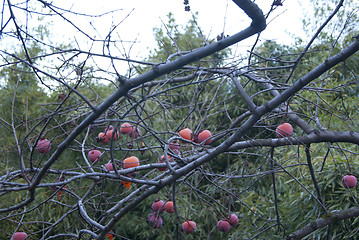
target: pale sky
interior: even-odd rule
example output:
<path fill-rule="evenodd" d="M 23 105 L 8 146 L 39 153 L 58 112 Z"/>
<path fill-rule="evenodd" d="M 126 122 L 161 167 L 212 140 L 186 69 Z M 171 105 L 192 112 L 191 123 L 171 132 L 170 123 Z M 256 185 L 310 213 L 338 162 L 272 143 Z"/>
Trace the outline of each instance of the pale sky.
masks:
<path fill-rule="evenodd" d="M 117 9 L 117 11 L 106 16 L 97 18 L 93 18 L 91 24 L 95 27 L 96 31 L 90 26 L 89 18 L 81 17 L 76 17 L 66 14 L 64 16 L 68 17 L 79 25 L 83 29 L 90 33 L 91 37 L 96 36 L 97 39 L 104 38 L 108 33 L 113 25 L 119 24 L 113 37 L 119 36 L 122 40 L 131 42 L 137 40 L 132 50 L 134 57 L 138 54 L 143 54 L 145 49 L 154 47 L 153 28 L 158 27 L 167 22 L 167 13 L 172 12 L 177 23 L 184 25 L 192 18 L 192 13 L 184 11 L 184 7 L 183 0 L 156 0 L 152 1 L 144 0 L 133 0 L 129 1 L 119 0 L 115 1 L 111 0 L 104 0 L 100 1 L 90 0 L 66 0 L 62 1 L 53 1 L 67 9 L 70 5 L 72 11 L 93 14 L 98 14 Z M 248 26 L 250 22 L 249 18 L 230 0 L 189 0 L 189 4 L 192 12 L 198 12 L 198 22 L 205 35 L 214 38 L 224 30 L 225 34 L 231 35 L 240 31 Z M 286 0 L 282 7 L 278 7 L 270 16 L 268 20 L 268 26 L 262 35 L 262 39 L 271 40 L 275 40 L 281 43 L 293 43 L 292 37 L 289 37 L 288 33 L 294 34 L 298 36 L 303 36 L 301 21 L 302 12 L 297 0 Z M 72 27 L 67 23 L 61 24 L 57 30 L 71 39 L 76 38 L 79 42 L 82 36 Z M 270 8 L 272 1 L 268 0 L 256 1 L 266 15 Z M 254 41 L 250 41 L 246 44 L 249 45 Z M 128 49 L 131 45 L 125 45 Z M 247 43 L 241 43 L 242 46 Z"/>
<path fill-rule="evenodd" d="M 198 12 L 198 23 L 205 36 L 213 39 L 224 31 L 224 35 L 231 35 L 245 29 L 250 23 L 248 16 L 230 0 L 189 0 L 190 12 L 184 11 L 183 0 L 108 0 L 53 0 L 53 4 L 58 7 L 57 11 L 91 37 L 97 39 L 105 39 L 109 32 L 117 25 L 111 36 L 114 39 L 124 41 L 122 45 L 118 43 L 117 47 L 120 51 L 128 53 L 130 59 L 142 60 L 148 55 L 149 49 L 153 49 L 155 45 L 153 33 L 153 28 L 160 27 L 167 22 L 167 13 L 172 12 L 177 24 L 184 25 L 192 18 L 192 13 Z M 298 2 L 306 5 L 310 0 L 287 0 L 272 13 L 267 20 L 268 25 L 266 30 L 261 35 L 261 40 L 274 40 L 283 44 L 294 44 L 293 38 L 289 34 L 304 37 L 301 20 L 304 12 Z M 74 47 L 87 51 L 91 49 L 91 52 L 102 53 L 103 43 L 94 43 L 67 21 L 55 14 L 51 16 L 45 16 L 42 23 L 52 22 L 47 28 L 51 34 L 51 41 L 64 44 L 69 43 Z M 246 53 L 254 42 L 255 37 L 242 42 L 233 47 L 235 53 Z M 26 16 L 24 10 L 13 8 L 17 20 L 24 28 Z M 261 0 L 256 2 L 266 15 L 271 6 L 273 0 Z M 36 27 L 39 23 L 38 15 L 29 14 L 28 28 Z M 16 42 L 20 45 L 19 41 L 8 42 L 2 38 L 0 44 L 5 45 Z M 25 1 L 19 0 L 12 0 L 13 5 L 16 1 L 23 3 L 19 7 L 25 7 Z M 111 13 L 91 18 L 89 15 L 99 15 L 107 12 Z M 62 9 L 68 9 L 79 14 L 69 13 Z M 36 4 L 39 9 L 38 2 L 29 1 L 29 4 Z M 111 54 L 121 57 L 119 52 Z M 104 63 L 110 69 L 110 64 Z M 7 8 L 4 15 L 6 20 Z"/>

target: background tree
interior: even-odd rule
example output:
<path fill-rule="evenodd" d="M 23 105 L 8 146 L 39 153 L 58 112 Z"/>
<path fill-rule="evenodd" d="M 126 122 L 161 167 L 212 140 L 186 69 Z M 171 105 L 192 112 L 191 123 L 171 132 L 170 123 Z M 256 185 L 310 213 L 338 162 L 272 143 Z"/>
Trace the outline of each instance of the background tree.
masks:
<path fill-rule="evenodd" d="M 198 26 L 196 16 L 185 26 L 177 25 L 172 14 L 168 14 L 168 23 L 154 30 L 157 45 L 144 60 L 133 59 L 119 50 L 123 41 L 115 34 L 116 26 L 101 40 L 94 39 L 70 18 L 79 14 L 59 7 L 54 4 L 42 1 L 30 6 L 7 1 L 7 21 L 1 26 L 4 39 L 18 37 L 21 49 L 13 53 L 8 49 L 2 51 L 1 75 L 3 99 L 1 104 L 2 152 L 0 187 L 0 237 L 8 239 L 16 232 L 24 232 L 32 239 L 188 239 L 240 239 L 269 238 L 273 239 L 328 238 L 356 238 L 359 212 L 357 190 L 342 184 L 342 177 L 348 173 L 357 176 L 358 166 L 357 95 L 358 57 L 358 33 L 355 25 L 343 24 L 331 35 L 326 34 L 325 26 L 337 21 L 334 16 L 347 23 L 356 18 L 355 11 L 345 15 L 346 7 L 341 0 L 326 12 L 317 5 L 316 11 L 322 16 L 321 26 L 313 25 L 314 34 L 311 40 L 298 40 L 296 46 L 287 46 L 271 41 L 253 45 L 245 59 L 233 54 L 228 47 L 253 35 L 260 39 L 260 33 L 265 30 L 267 18 L 280 7 L 277 0 L 266 14 L 253 1 L 234 1 L 253 22 L 242 31 L 232 36 L 220 36 L 212 41 Z M 81 32 L 92 44 L 103 43 L 102 51 L 65 45 L 54 46 L 50 40 L 21 24 L 21 14 L 44 14 L 60 16 Z M 294 127 L 294 135 L 282 138 L 276 134 L 276 126 L 287 121 Z M 154 212 L 159 201 L 174 203 L 174 212 Z M 199 134 L 204 130 L 212 131 L 211 143 L 201 142 Z M 51 142 L 51 147 L 40 153 L 38 143 L 43 137 Z M 227 231 L 230 213 L 239 217 L 239 224 Z M 186 127 L 193 131 L 186 141 L 177 133 Z M 191 234 L 181 224 L 188 225 L 190 220 L 196 222 L 196 230 Z M 139 166 L 129 168 L 128 162 L 132 155 L 139 159 Z M 130 133 L 125 133 L 121 127 L 125 123 L 131 124 Z M 127 73 L 119 72 L 121 63 L 128 63 Z M 93 150 L 100 150 L 100 159 L 88 154 Z M 179 144 L 179 150 L 172 145 Z"/>

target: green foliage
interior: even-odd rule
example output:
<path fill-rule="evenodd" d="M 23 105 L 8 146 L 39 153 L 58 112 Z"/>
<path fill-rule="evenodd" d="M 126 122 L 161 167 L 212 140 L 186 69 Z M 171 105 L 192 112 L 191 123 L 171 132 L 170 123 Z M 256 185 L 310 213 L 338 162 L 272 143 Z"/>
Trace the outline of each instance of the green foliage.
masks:
<path fill-rule="evenodd" d="M 346 36 L 350 34 L 357 33 L 359 29 L 357 24 L 358 20 L 358 11 L 359 5 L 357 1 L 353 0 L 349 0 L 347 1 L 343 1 L 343 5 L 341 5 L 337 13 L 321 32 L 317 40 L 317 43 L 328 44 L 329 46 L 338 43 L 336 42 L 342 43 Z M 311 0 L 308 6 L 302 6 L 311 10 L 306 12 L 306 16 L 303 20 L 303 29 L 308 33 L 308 37 L 312 37 L 312 36 L 317 30 L 327 19 L 334 11 L 337 7 L 340 1 L 341 0 L 330 1 L 330 2 L 323 0 Z"/>
<path fill-rule="evenodd" d="M 168 22 L 161 28 L 154 28 L 154 35 L 157 42 L 157 48 L 152 52 L 150 54 L 149 60 L 152 62 L 158 63 L 170 61 L 181 55 L 183 55 L 195 49 L 199 48 L 208 44 L 208 41 L 206 37 L 202 32 L 197 23 L 197 15 L 194 15 L 192 20 L 189 21 L 186 26 L 180 26 L 176 24 L 173 13 L 168 13 Z M 222 51 L 215 53 L 208 57 L 203 59 L 198 62 L 194 63 L 193 66 L 210 67 L 217 67 L 221 64 L 223 64 L 223 62 L 230 53 L 230 50 L 227 49 Z"/>

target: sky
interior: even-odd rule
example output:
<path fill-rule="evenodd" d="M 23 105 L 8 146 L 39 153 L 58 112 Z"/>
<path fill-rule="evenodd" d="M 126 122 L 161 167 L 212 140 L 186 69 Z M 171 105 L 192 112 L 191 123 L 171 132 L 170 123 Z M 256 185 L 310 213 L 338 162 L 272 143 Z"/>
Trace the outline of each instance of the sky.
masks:
<path fill-rule="evenodd" d="M 58 15 L 46 16 L 39 23 L 37 14 L 24 15 L 24 10 L 13 8 L 15 16 L 22 26 L 35 27 L 40 23 L 44 23 L 51 34 L 52 43 L 69 43 L 76 48 L 86 51 L 100 53 L 104 50 L 102 41 L 95 43 L 89 38 L 104 39 L 113 30 L 111 38 L 123 40 L 122 44 L 117 44 L 116 49 L 112 54 L 117 56 L 126 54 L 130 59 L 143 60 L 156 45 L 153 33 L 153 28 L 158 28 L 167 23 L 167 16 L 171 11 L 178 25 L 184 25 L 193 18 L 193 14 L 198 13 L 198 25 L 208 39 L 214 39 L 223 32 L 226 36 L 234 34 L 249 26 L 250 20 L 247 15 L 230 0 L 189 0 L 190 12 L 185 12 L 183 0 L 100 0 L 55 0 L 51 2 L 57 7 L 55 10 L 62 14 L 66 21 Z M 283 44 L 294 44 L 293 35 L 305 37 L 301 21 L 306 10 L 300 4 L 308 4 L 309 0 L 284 0 L 282 6 L 277 7 L 275 11 L 270 14 L 267 20 L 268 26 L 261 35 L 261 41 L 268 40 L 273 40 Z M 234 46 L 232 52 L 238 54 L 247 52 L 255 41 L 255 36 Z M 272 0 L 257 0 L 256 2 L 266 15 L 271 7 Z M 36 3 L 38 8 L 38 1 L 32 1 L 12 0 L 13 5 L 16 1 L 23 4 L 19 7 L 25 7 L 25 3 Z M 3 39 L 0 40 L 0 44 L 13 44 Z M 25 18 L 29 17 L 30 21 L 26 22 Z M 106 62 L 108 66 L 108 70 L 112 67 Z M 72 13 L 65 11 L 70 9 Z"/>
<path fill-rule="evenodd" d="M 65 0 L 56 2 L 57 6 L 70 7 L 72 11 L 90 14 L 98 14 L 116 10 L 116 11 L 104 16 L 90 19 L 86 17 L 63 14 L 84 29 L 97 39 L 104 39 L 114 25 L 118 25 L 113 36 L 119 38 L 124 41 L 124 47 L 129 50 L 131 47 L 131 53 L 135 57 L 142 54 L 154 46 L 153 27 L 159 27 L 167 22 L 167 16 L 169 12 L 173 13 L 177 23 L 184 26 L 188 21 L 192 19 L 192 14 L 198 11 L 198 23 L 205 35 L 212 39 L 223 32 L 226 35 L 232 35 L 247 27 L 251 20 L 230 0 L 189 0 L 189 4 L 191 12 L 184 11 L 184 7 L 183 0 L 133 0 L 129 1 L 119 0 L 115 1 L 111 0 L 103 0 L 99 1 L 89 0 Z M 300 6 L 296 0 L 285 0 L 282 7 L 278 7 L 270 16 L 268 20 L 268 26 L 260 38 L 267 40 L 275 40 L 281 43 L 293 44 L 293 37 L 289 35 L 304 36 L 301 20 L 303 13 Z M 60 24 L 56 23 L 59 36 L 63 34 L 71 41 L 75 39 L 80 42 L 83 35 L 67 23 Z M 262 9 L 265 14 L 270 8 L 272 1 L 268 0 L 256 1 Z M 254 42 L 252 40 L 240 44 L 247 47 Z M 309 0 L 304 0 L 300 2 L 305 2 Z M 56 19 L 60 22 L 63 20 Z M 135 40 L 136 44 L 132 45 Z"/>

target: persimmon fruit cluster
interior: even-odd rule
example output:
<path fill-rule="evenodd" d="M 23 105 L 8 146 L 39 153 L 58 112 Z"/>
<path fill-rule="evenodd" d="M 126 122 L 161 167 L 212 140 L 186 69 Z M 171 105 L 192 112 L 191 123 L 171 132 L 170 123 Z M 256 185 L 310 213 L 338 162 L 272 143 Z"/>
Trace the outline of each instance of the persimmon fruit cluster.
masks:
<path fill-rule="evenodd" d="M 105 143 L 105 144 L 109 142 L 112 138 L 114 142 L 115 141 L 118 140 L 119 136 L 119 132 L 111 125 L 110 125 L 104 129 L 104 131 L 99 133 L 97 139 L 98 142 Z"/>
<path fill-rule="evenodd" d="M 236 214 L 232 213 L 225 219 L 221 220 L 217 223 L 217 227 L 219 231 L 227 233 L 225 232 L 227 232 L 233 227 L 237 226 L 239 222 L 239 220 Z"/>
<path fill-rule="evenodd" d="M 163 222 L 163 220 L 161 216 L 159 215 L 161 214 L 165 211 L 169 213 L 173 213 L 174 211 L 173 202 L 171 201 L 167 201 L 165 204 L 165 202 L 161 200 L 157 200 L 155 201 L 154 201 L 151 207 L 152 208 L 152 212 L 149 214 L 148 219 L 148 220 L 150 224 L 153 228 L 159 228 L 162 226 Z"/>
<path fill-rule="evenodd" d="M 197 143 L 202 143 L 205 145 L 209 145 L 211 144 L 213 140 L 212 138 L 212 134 L 209 130 L 205 130 L 201 131 L 198 135 L 194 135 L 190 129 L 189 128 L 185 128 L 178 132 L 178 133 L 182 138 L 187 140 L 196 142 Z"/>

